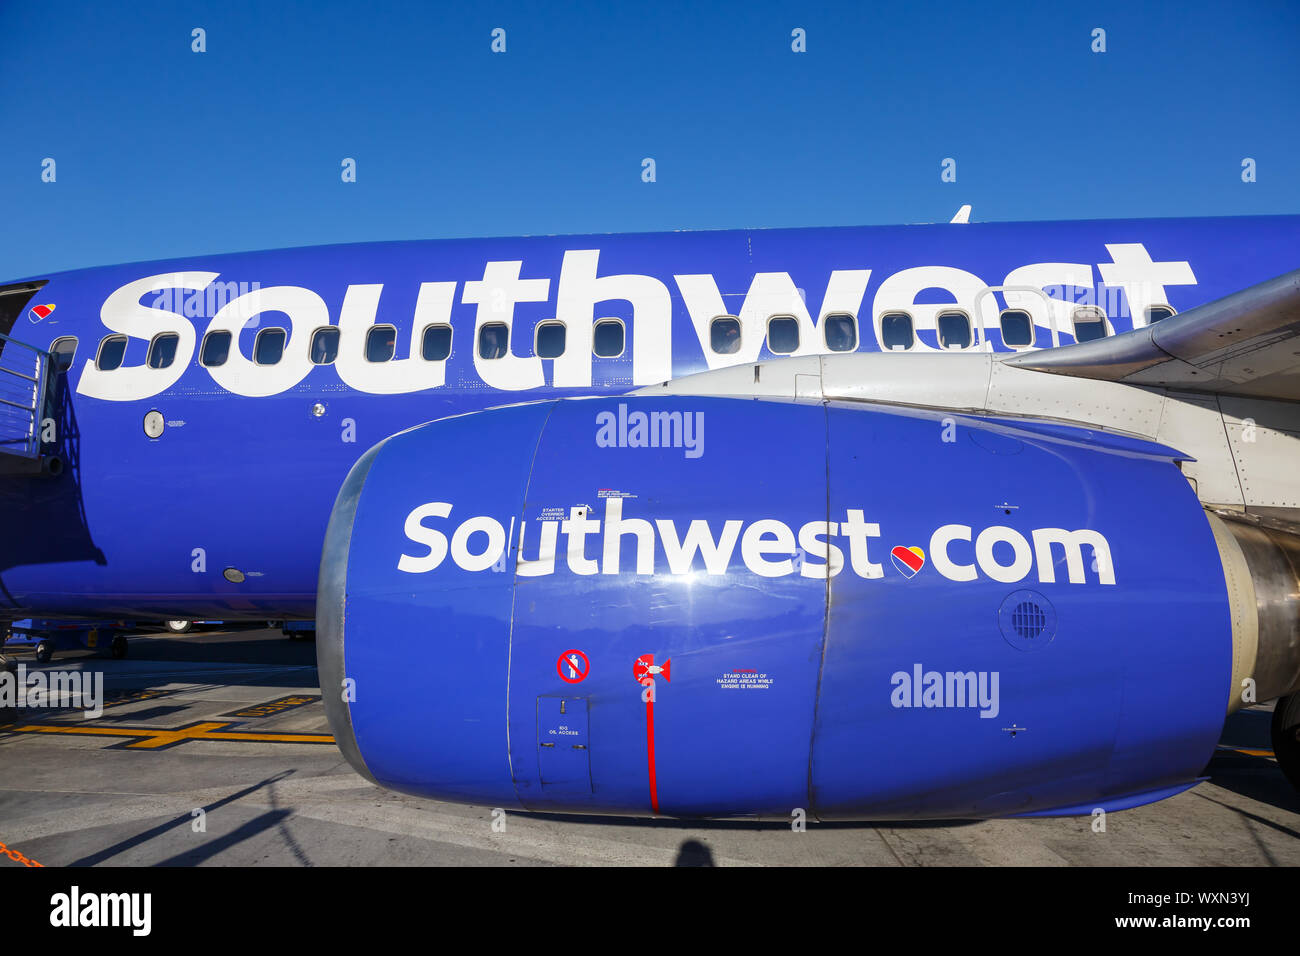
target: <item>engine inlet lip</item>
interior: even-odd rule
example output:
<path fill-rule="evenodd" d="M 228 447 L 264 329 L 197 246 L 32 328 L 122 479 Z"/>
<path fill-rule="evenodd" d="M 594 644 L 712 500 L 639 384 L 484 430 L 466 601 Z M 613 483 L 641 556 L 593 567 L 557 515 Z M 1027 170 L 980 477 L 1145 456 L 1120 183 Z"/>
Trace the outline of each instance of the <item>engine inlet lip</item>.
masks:
<path fill-rule="evenodd" d="M 317 665 L 324 709 L 339 750 L 356 772 L 377 785 L 381 785 L 366 765 L 357 743 L 348 697 L 345 693 L 346 668 L 344 647 L 345 629 L 344 611 L 347 588 L 347 564 L 358 503 L 369 472 L 386 439 L 371 449 L 356 462 L 342 485 L 331 513 L 323 547 L 317 590 L 316 625 Z"/>

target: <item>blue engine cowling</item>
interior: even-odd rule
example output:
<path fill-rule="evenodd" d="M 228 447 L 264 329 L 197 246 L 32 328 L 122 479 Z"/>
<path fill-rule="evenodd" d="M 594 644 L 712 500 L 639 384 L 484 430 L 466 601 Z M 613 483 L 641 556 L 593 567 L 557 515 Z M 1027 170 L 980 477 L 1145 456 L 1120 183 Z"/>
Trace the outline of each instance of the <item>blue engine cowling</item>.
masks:
<path fill-rule="evenodd" d="M 869 406 L 666 397 L 560 401 L 507 407 L 434 422 L 390 437 L 360 459 L 337 499 L 323 557 L 318 601 L 319 669 L 331 725 L 352 766 L 384 787 L 434 798 L 509 808 L 645 815 L 785 817 L 801 807 L 820 820 L 967 817 L 1128 807 L 1190 786 L 1211 756 L 1224 720 L 1233 640 L 1223 571 L 1205 514 L 1167 447 L 1061 426 L 996 421 Z"/>

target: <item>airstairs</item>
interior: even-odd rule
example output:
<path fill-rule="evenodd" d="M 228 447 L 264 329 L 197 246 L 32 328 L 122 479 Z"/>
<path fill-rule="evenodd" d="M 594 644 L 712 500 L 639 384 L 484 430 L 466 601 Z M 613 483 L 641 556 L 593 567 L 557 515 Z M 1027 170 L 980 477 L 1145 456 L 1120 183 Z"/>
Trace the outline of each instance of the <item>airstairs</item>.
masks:
<path fill-rule="evenodd" d="M 19 474 L 57 474 L 60 464 L 50 450 L 43 450 L 43 424 L 52 412 L 52 357 L 50 353 L 0 333 L 0 476 Z"/>

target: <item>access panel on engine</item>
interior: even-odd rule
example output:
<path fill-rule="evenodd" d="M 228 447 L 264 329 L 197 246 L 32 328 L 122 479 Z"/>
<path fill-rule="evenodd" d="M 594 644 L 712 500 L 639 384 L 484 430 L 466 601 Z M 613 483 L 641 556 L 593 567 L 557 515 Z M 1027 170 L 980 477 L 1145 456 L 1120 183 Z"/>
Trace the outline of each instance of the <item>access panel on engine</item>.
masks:
<path fill-rule="evenodd" d="M 524 506 L 515 525 L 517 558 L 509 666 L 511 741 L 547 740 L 547 723 L 533 724 L 539 697 L 558 699 L 579 690 L 600 724 L 591 729 L 590 792 L 561 794 L 520 759 L 511 763 L 518 800 L 528 810 L 583 810 L 687 816 L 734 812 L 784 817 L 808 804 L 809 750 L 826 610 L 826 581 L 813 532 L 826 530 L 825 411 L 820 407 L 655 397 L 562 403 L 555 408 L 537 445 Z M 691 423 L 692 443 L 633 444 L 602 430 L 656 414 Z"/>
<path fill-rule="evenodd" d="M 581 697 L 539 697 L 537 709 L 538 719 L 538 758 L 540 779 L 543 790 L 556 795 L 570 793 L 591 793 L 588 700 Z"/>

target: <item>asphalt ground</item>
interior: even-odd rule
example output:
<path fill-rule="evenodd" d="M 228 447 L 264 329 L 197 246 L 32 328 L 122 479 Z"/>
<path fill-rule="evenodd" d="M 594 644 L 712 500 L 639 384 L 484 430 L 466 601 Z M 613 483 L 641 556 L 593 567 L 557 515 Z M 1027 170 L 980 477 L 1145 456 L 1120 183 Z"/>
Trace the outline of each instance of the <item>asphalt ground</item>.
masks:
<path fill-rule="evenodd" d="M 1167 801 L 1108 815 L 1103 833 L 1086 817 L 871 825 L 809 823 L 802 833 L 782 823 L 610 819 L 553 814 L 494 814 L 492 807 L 452 805 L 379 790 L 352 771 L 334 745 L 320 700 L 312 642 L 287 640 L 278 630 L 246 629 L 188 634 L 132 636 L 128 659 L 112 660 L 84 651 L 66 651 L 40 666 L 30 651 L 6 652 L 28 667 L 103 670 L 107 706 L 97 720 L 73 711 L 21 711 L 17 721 L 0 727 L 0 866 L 19 866 L 2 849 L 49 866 L 263 866 L 514 866 L 537 865 L 720 866 L 808 865 L 1291 866 L 1300 864 L 1300 799 L 1271 760 L 1268 706 L 1243 711 L 1229 720 L 1205 782 Z"/>

